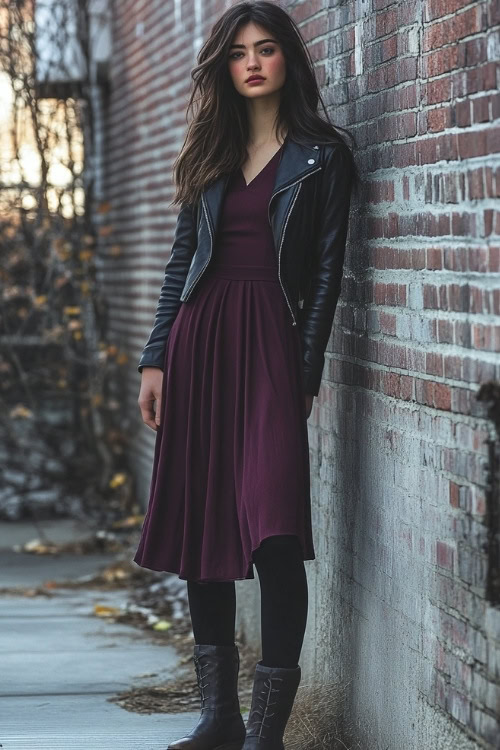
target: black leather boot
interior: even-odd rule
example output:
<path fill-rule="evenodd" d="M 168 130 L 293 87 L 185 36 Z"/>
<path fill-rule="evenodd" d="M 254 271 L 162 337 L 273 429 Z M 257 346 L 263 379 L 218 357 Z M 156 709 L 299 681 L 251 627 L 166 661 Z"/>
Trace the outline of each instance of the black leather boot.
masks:
<path fill-rule="evenodd" d="M 201 715 L 197 724 L 186 736 L 169 744 L 167 750 L 241 750 L 245 737 L 245 724 L 241 714 L 238 693 L 239 654 L 237 646 L 201 645 L 195 644 L 193 657 L 201 699 Z"/>
<path fill-rule="evenodd" d="M 246 727 L 246 737 L 242 750 L 284 750 L 283 737 L 287 722 L 290 716 L 301 677 L 301 669 L 299 665 L 295 668 L 279 668 L 263 666 L 260 661 L 256 664 L 251 707 Z"/>

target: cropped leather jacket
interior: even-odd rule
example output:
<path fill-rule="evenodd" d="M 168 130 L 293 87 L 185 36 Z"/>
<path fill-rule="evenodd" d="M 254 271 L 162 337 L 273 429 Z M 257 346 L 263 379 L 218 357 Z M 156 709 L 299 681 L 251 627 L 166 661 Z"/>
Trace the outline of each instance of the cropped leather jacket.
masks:
<path fill-rule="evenodd" d="M 341 288 L 353 173 L 352 158 L 348 147 L 341 143 L 302 145 L 287 137 L 284 143 L 268 208 L 268 216 L 272 231 L 278 264 L 278 277 L 290 314 L 290 325 L 299 326 L 302 349 L 305 392 L 318 396 L 334 314 Z M 157 307 L 154 325 L 139 361 L 139 373 L 145 365 L 163 368 L 166 341 L 181 304 L 191 298 L 211 259 L 229 175 L 224 174 L 204 189 L 197 204 L 183 203 L 178 214 L 174 238 Z"/>

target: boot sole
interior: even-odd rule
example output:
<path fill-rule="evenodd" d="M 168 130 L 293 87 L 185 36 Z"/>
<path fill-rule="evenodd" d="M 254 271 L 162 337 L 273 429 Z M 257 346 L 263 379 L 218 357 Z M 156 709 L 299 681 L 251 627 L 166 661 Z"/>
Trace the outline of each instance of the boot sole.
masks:
<path fill-rule="evenodd" d="M 243 746 L 244 742 L 244 740 L 241 741 L 243 742 L 232 743 L 221 745 L 213 749 L 215 750 L 241 750 Z"/>

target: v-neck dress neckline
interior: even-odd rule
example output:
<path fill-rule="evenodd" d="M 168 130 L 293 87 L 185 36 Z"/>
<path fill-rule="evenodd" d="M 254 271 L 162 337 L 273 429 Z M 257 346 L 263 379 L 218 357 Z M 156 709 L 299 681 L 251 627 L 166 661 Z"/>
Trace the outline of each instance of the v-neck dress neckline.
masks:
<path fill-rule="evenodd" d="M 239 168 L 238 174 L 243 185 L 243 190 L 250 189 L 258 179 L 258 178 L 262 176 L 265 171 L 273 164 L 275 160 L 281 152 L 284 144 L 283 143 L 280 147 L 266 164 L 248 184 L 246 182 L 242 167 Z"/>

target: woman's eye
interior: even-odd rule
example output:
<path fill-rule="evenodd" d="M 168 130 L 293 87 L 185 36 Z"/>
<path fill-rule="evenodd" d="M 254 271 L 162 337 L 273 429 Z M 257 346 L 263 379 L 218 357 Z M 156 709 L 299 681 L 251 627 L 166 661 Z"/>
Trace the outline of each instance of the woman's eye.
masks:
<path fill-rule="evenodd" d="M 236 52 L 229 55 L 229 59 L 237 59 L 237 56 L 243 54 L 240 52 Z M 274 52 L 274 48 L 263 48 L 263 49 L 259 51 L 265 52 L 264 51 L 272 53 Z"/>

